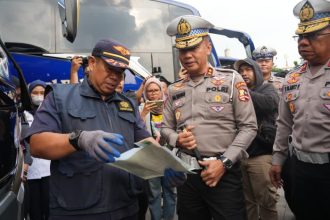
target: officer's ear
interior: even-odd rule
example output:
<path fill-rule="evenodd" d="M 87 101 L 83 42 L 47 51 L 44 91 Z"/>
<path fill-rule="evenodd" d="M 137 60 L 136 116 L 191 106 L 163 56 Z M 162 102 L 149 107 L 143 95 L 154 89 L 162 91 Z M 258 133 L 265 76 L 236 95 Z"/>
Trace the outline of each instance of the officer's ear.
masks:
<path fill-rule="evenodd" d="M 89 71 L 92 71 L 94 68 L 97 62 L 97 58 L 94 56 L 89 56 L 88 59 L 88 67 Z"/>
<path fill-rule="evenodd" d="M 205 44 L 207 51 L 207 55 L 211 55 L 212 48 L 212 44 L 210 40 L 210 37 L 209 36 L 205 36 L 203 40 L 204 42 L 203 43 Z"/>

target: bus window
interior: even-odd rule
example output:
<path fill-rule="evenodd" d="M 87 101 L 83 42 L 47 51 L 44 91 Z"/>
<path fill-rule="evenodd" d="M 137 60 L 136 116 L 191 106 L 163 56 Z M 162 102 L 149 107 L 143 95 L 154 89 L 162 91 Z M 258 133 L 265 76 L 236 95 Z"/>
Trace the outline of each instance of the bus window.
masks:
<path fill-rule="evenodd" d="M 56 1 L 42 0 L 0 0 L 0 13 L 1 17 L 0 21 L 1 37 L 4 42 L 18 42 L 36 46 L 50 52 L 54 50 L 54 39 L 55 35 L 54 22 L 54 17 Z M 6 48 L 21 52 L 27 52 L 24 48 L 19 51 L 19 48 Z"/>
<path fill-rule="evenodd" d="M 73 50 L 76 53 L 90 53 L 95 43 L 98 39 L 110 37 L 123 43 L 132 50 L 132 55 L 140 57 L 139 62 L 147 69 L 151 72 L 153 67 L 161 67 L 162 73 L 167 78 L 172 81 L 176 78 L 174 69 L 177 64 L 178 57 L 173 57 L 173 44 L 172 40 L 166 33 L 166 29 L 169 22 L 175 17 L 185 14 L 192 14 L 193 12 L 186 8 L 156 1 L 144 0 L 132 0 L 128 1 L 108 0 L 95 0 L 93 1 L 80 1 L 80 8 L 79 23 L 76 40 L 72 43 L 65 40 L 62 36 L 60 32 L 57 32 L 56 43 L 57 46 L 56 51 L 62 53 L 72 53 Z M 61 28 L 60 19 L 56 19 L 57 29 Z"/>

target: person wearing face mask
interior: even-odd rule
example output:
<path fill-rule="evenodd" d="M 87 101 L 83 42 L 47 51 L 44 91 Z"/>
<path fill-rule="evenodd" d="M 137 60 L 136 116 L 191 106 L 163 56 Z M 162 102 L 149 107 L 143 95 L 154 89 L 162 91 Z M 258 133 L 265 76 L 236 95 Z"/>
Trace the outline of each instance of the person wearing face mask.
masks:
<path fill-rule="evenodd" d="M 49 187 L 50 165 L 50 160 L 32 157 L 32 164 L 25 167 L 25 172 L 27 180 L 27 188 L 28 194 L 27 198 L 25 198 L 28 205 L 26 208 L 31 220 L 48 219 L 49 211 L 48 205 L 49 203 Z M 34 109 L 30 112 L 23 112 L 29 127 L 32 123 L 34 118 L 35 113 L 43 101 L 46 83 L 40 80 L 35 80 L 29 84 L 29 91 Z"/>

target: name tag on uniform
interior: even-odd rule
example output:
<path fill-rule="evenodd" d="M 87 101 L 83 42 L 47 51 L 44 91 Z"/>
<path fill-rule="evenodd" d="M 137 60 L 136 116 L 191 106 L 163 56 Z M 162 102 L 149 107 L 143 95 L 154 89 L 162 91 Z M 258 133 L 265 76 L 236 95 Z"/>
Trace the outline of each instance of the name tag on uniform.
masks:
<path fill-rule="evenodd" d="M 223 92 L 227 93 L 228 91 L 228 86 L 223 86 L 221 87 L 208 87 L 206 88 L 206 92 L 211 92 L 209 91 L 216 92 Z"/>
<path fill-rule="evenodd" d="M 287 92 L 293 90 L 295 90 L 299 89 L 300 85 L 301 84 L 297 84 L 293 85 L 289 85 L 284 87 L 284 91 Z"/>
<path fill-rule="evenodd" d="M 174 101 L 181 98 L 185 96 L 185 92 L 180 92 L 182 93 L 179 93 L 175 95 L 172 96 L 172 100 Z"/>

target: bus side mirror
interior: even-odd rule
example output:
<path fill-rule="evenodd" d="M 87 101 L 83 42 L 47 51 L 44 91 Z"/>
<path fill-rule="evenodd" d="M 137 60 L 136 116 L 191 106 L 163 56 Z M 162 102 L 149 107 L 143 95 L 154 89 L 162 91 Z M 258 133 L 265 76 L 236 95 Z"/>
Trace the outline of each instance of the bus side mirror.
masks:
<path fill-rule="evenodd" d="M 72 43 L 75 39 L 76 38 L 77 30 L 79 22 L 79 0 L 58 0 L 58 4 L 59 10 L 62 26 L 62 31 L 63 35 L 66 39 Z"/>

